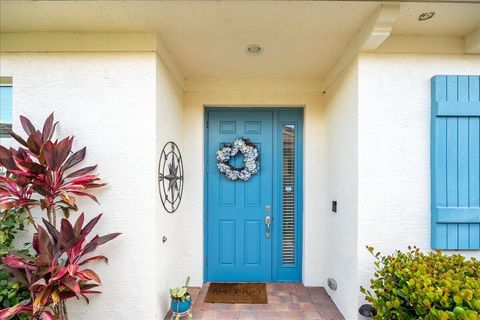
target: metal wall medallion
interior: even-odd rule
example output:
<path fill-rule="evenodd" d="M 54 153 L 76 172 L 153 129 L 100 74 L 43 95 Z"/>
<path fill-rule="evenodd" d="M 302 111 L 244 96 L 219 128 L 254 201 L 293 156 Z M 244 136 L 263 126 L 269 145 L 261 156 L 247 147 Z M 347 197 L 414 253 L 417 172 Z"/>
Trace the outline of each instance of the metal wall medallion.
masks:
<path fill-rule="evenodd" d="M 158 180 L 160 197 L 164 208 L 167 212 L 171 213 L 175 212 L 180 204 L 182 198 L 184 177 L 183 162 L 179 147 L 173 142 L 171 141 L 166 143 L 160 155 L 158 170 Z"/>

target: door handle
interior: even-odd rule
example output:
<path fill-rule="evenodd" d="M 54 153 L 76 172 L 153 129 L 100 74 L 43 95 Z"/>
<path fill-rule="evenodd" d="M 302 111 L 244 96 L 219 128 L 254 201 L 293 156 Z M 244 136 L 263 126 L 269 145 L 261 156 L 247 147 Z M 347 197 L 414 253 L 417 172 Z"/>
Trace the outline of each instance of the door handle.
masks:
<path fill-rule="evenodd" d="M 266 231 L 266 238 L 269 239 L 270 237 L 271 232 L 270 231 L 272 219 L 269 215 L 265 217 Z"/>

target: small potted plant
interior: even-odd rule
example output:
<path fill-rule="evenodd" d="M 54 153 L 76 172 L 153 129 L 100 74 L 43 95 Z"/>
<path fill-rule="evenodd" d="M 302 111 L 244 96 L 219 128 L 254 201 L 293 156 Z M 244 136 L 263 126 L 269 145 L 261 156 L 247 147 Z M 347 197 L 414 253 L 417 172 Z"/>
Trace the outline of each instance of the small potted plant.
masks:
<path fill-rule="evenodd" d="M 190 278 L 191 277 L 187 277 L 184 286 L 180 288 L 173 288 L 169 290 L 171 298 L 171 308 L 172 312 L 176 319 L 180 319 L 180 316 L 186 315 L 190 315 L 191 303 L 191 295 L 187 292 L 188 288 L 187 288 Z"/>

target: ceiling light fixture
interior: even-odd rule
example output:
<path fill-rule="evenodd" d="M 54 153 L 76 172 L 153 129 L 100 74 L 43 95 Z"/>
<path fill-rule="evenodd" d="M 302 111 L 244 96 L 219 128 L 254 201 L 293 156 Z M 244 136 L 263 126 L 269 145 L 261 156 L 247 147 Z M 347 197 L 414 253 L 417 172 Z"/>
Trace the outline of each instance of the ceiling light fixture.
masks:
<path fill-rule="evenodd" d="M 426 12 L 419 15 L 418 20 L 419 21 L 425 21 L 430 19 L 434 17 L 435 13 L 436 12 L 432 11 L 430 12 Z"/>
<path fill-rule="evenodd" d="M 249 55 L 253 56 L 257 56 L 263 53 L 263 47 L 257 44 L 251 44 L 246 47 L 245 52 Z"/>

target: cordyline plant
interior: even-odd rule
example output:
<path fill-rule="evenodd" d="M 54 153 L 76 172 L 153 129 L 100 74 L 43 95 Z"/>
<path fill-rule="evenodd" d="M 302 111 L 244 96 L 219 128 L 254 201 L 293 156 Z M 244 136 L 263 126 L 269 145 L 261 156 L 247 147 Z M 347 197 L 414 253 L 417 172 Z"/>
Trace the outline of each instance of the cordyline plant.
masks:
<path fill-rule="evenodd" d="M 100 260 L 107 262 L 106 256 L 85 257 L 101 245 L 120 235 L 116 233 L 100 237 L 97 235 L 85 245 L 86 237 L 102 215 L 98 215 L 83 228 L 84 217 L 82 213 L 73 227 L 68 220 L 70 211 L 77 211 L 76 196 L 85 196 L 97 202 L 97 198 L 90 193 L 90 189 L 101 187 L 106 184 L 100 182 L 98 176 L 91 173 L 97 166 L 89 166 L 78 169 L 73 168 L 85 159 L 86 147 L 72 153 L 73 136 L 58 140 L 52 139 L 56 126 L 52 113 L 46 120 L 41 130 L 37 129 L 26 117 L 20 116 L 21 124 L 27 135 L 26 139 L 11 131 L 11 136 L 23 146 L 16 149 L 12 148 L 8 149 L 0 145 L 0 169 L 4 169 L 0 175 L 0 208 L 2 212 L 14 208 L 24 208 L 28 213 L 30 222 L 36 229 L 32 244 L 36 254 L 31 257 L 12 250 L 3 260 L 3 268 L 10 272 L 29 288 L 31 298 L 11 308 L 0 310 L 0 320 L 9 319 L 18 314 L 25 314 L 34 319 L 66 319 L 65 299 L 84 297 L 88 294 L 98 292 L 91 289 L 101 284 L 98 275 L 90 269 L 83 269 L 85 264 Z M 31 209 L 36 207 L 46 211 L 48 220 L 43 219 L 44 227 L 38 226 L 34 220 Z M 60 232 L 56 228 L 56 214 L 60 209 L 66 218 L 61 221 Z"/>
<path fill-rule="evenodd" d="M 73 226 L 67 219 L 62 219 L 60 231 L 43 218 L 43 222 L 46 228 L 39 226 L 33 242 L 33 247 L 36 253 L 34 258 L 17 253 L 13 253 L 9 256 L 3 258 L 4 268 L 11 272 L 20 281 L 29 287 L 31 298 L 13 307 L 0 310 L 0 319 L 9 319 L 18 314 L 25 314 L 34 319 L 52 320 L 57 319 L 55 307 L 59 302 L 72 298 L 84 297 L 88 301 L 87 295 L 101 292 L 92 289 L 98 286 L 101 282 L 99 276 L 92 270 L 84 267 L 89 263 L 97 261 L 109 262 L 106 257 L 102 255 L 86 257 L 98 247 L 117 237 L 120 233 L 114 233 L 103 236 L 94 236 L 89 242 L 85 240 L 102 215 L 100 214 L 84 226 L 84 214 L 82 213 Z"/>
<path fill-rule="evenodd" d="M 30 209 L 37 206 L 46 211 L 49 222 L 56 226 L 56 211 L 60 209 L 68 219 L 70 210 L 77 211 L 76 196 L 86 196 L 97 202 L 96 197 L 89 193 L 89 189 L 101 187 L 106 184 L 97 182 L 100 180 L 97 175 L 89 174 L 95 169 L 96 165 L 75 170 L 71 169 L 85 158 L 86 151 L 85 147 L 73 153 L 71 151 L 74 137 L 67 137 L 61 140 L 52 140 L 57 123 L 54 123 L 53 112 L 46 120 L 41 131 L 36 129 L 28 118 L 20 116 L 21 124 L 28 137 L 24 139 L 12 131 L 11 136 L 23 146 L 17 149 L 12 148 L 8 149 L 0 145 L 0 164 L 7 169 L 6 175 L 0 175 L 0 206 L 4 210 L 14 207 L 24 207 L 29 214 L 30 222 L 37 228 Z"/>

